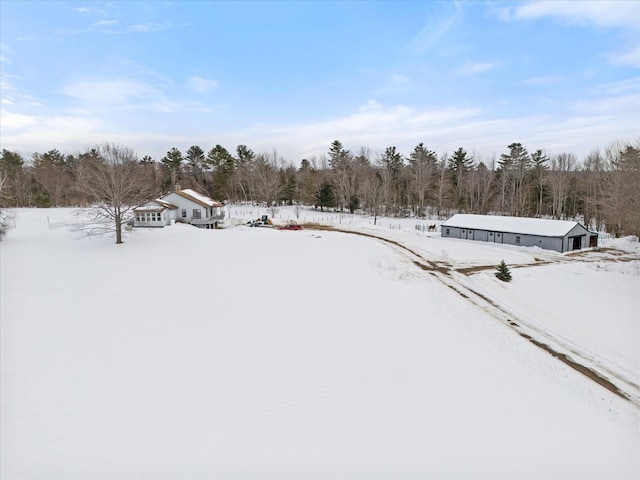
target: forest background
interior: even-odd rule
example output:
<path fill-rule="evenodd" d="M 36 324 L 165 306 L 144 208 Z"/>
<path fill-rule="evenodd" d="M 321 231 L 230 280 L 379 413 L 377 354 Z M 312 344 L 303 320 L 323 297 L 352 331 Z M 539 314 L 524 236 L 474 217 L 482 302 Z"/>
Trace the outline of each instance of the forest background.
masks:
<path fill-rule="evenodd" d="M 183 152 L 174 146 L 158 161 L 147 155 L 139 158 L 129 148 L 107 144 L 79 153 L 62 153 L 55 148 L 25 159 L 18 152 L 2 149 L 0 160 L 0 207 L 53 207 L 88 206 L 99 199 L 87 186 L 87 172 L 104 173 L 102 166 L 112 170 L 128 164 L 126 175 L 149 200 L 178 188 L 190 188 L 227 203 L 248 202 L 270 206 L 280 204 L 314 205 L 318 208 L 388 216 L 408 216 L 445 218 L 454 213 L 490 214 L 579 220 L 589 227 L 618 236 L 633 235 L 640 236 L 640 208 L 637 189 L 640 184 L 640 139 L 635 144 L 614 142 L 603 151 L 594 150 L 581 160 L 571 152 L 549 156 L 541 149 L 530 152 L 520 143 L 511 143 L 499 158 L 477 159 L 461 146 L 450 155 L 438 155 L 420 142 L 406 157 L 392 145 L 379 154 L 364 146 L 354 153 L 346 148 L 336 139 L 322 156 L 301 160 L 297 165 L 280 157 L 276 151 L 256 153 L 245 145 L 238 145 L 233 153 L 221 145 L 206 150 L 195 144 Z M 115 160 L 104 158 L 104 151 L 115 152 Z"/>

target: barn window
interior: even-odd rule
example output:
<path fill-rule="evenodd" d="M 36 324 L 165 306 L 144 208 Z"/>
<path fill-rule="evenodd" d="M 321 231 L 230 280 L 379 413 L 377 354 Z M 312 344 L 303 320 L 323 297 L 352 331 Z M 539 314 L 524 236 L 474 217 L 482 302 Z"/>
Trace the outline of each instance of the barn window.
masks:
<path fill-rule="evenodd" d="M 450 229 L 448 228 L 446 228 L 446 235 L 449 236 L 450 234 Z"/>
<path fill-rule="evenodd" d="M 515 240 L 515 244 L 518 245 L 520 244 L 520 236 L 516 236 Z"/>

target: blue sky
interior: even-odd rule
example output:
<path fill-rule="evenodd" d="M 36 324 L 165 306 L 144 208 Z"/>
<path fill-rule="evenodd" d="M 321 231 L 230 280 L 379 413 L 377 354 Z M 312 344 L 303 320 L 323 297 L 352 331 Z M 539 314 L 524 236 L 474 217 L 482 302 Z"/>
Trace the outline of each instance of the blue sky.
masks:
<path fill-rule="evenodd" d="M 303 158 L 321 157 L 335 138 L 353 152 L 369 147 L 373 159 L 390 145 L 407 155 L 419 142 L 440 154 L 462 147 L 483 161 L 504 153 L 511 142 L 520 142 L 531 151 L 543 148 L 549 155 L 573 151 L 581 159 L 595 148 L 606 149 L 613 141 L 636 142 L 640 137 L 640 1 L 539 2 L 333 1 L 190 2 L 186 1 L 43 2 L 1 0 L 0 5 L 1 109 L 0 146 L 27 156 L 55 148 L 70 154 L 104 142 L 120 143 L 158 160 L 173 146 L 184 151 L 195 144 L 206 150 L 219 143 L 234 153 L 237 144 L 245 144 L 258 153 L 275 151 L 287 161 L 298 163 Z"/>

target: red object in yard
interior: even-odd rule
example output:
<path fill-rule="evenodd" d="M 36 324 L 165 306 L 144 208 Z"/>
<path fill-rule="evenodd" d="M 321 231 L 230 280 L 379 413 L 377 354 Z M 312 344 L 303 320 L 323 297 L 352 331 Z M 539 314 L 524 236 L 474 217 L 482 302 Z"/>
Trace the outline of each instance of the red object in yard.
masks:
<path fill-rule="evenodd" d="M 296 224 L 288 224 L 279 228 L 281 230 L 302 230 L 302 228 L 300 225 Z"/>

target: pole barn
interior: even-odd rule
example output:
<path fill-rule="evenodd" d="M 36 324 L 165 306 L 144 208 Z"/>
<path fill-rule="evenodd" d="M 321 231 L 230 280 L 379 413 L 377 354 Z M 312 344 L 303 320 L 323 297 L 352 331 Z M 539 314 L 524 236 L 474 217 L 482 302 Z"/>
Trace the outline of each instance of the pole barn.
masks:
<path fill-rule="evenodd" d="M 578 222 L 533 218 L 463 214 L 456 214 L 441 225 L 441 236 L 445 237 L 531 247 L 535 246 L 545 249 L 558 251 L 562 253 L 579 249 L 597 247 L 597 233 L 590 231 Z"/>

